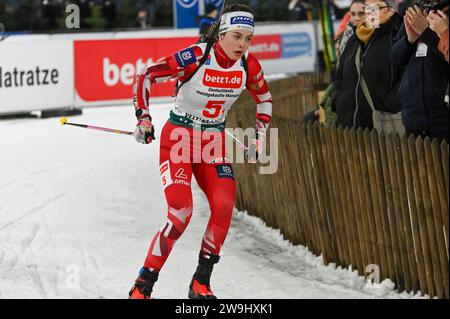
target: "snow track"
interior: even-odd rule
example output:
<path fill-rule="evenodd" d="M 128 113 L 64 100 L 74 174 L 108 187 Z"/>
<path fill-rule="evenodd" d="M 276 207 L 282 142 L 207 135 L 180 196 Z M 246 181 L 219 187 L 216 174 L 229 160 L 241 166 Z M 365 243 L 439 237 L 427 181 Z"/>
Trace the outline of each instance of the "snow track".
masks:
<path fill-rule="evenodd" d="M 0 120 L 0 298 L 125 298 L 142 264 L 153 236 L 165 221 L 167 208 L 159 176 L 158 143 L 146 146 L 136 143 L 132 137 L 60 126 L 59 119 Z M 409 298 L 418 296 L 395 293 L 389 280 L 377 285 L 366 284 L 355 272 L 323 266 L 321 258 L 315 257 L 303 247 L 295 247 L 284 241 L 279 232 L 266 227 L 262 221 L 235 210 L 229 235 L 222 250 L 222 261 L 216 266 L 212 279 L 213 290 L 221 298 Z M 195 269 L 201 242 L 209 216 L 209 208 L 205 197 L 194 182 L 194 214 L 186 231 L 176 245 L 155 287 L 155 296 L 159 298 L 187 298 L 188 285 Z M 128 130 L 133 128 L 135 123 L 131 107 L 87 109 L 82 116 L 74 117 L 70 121 Z M 152 113 L 158 134 L 167 118 L 168 110 L 167 106 L 154 106 Z"/>

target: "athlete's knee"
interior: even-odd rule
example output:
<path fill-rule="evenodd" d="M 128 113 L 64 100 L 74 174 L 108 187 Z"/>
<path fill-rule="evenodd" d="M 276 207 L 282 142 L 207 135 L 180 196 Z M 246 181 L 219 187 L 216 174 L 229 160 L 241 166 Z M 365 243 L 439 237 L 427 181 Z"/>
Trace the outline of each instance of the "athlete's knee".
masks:
<path fill-rule="evenodd" d="M 229 186 L 226 190 L 223 190 L 219 192 L 215 192 L 212 199 L 215 205 L 221 207 L 232 209 L 234 207 L 235 201 L 235 187 L 234 187 Z"/>
<path fill-rule="evenodd" d="M 188 206 L 179 207 L 178 209 L 175 205 L 175 207 L 169 207 L 168 214 L 169 217 L 174 217 L 178 220 L 182 222 L 183 224 L 187 224 L 191 218 L 193 209 L 192 205 L 188 205 Z"/>
<path fill-rule="evenodd" d="M 180 197 L 172 198 L 167 201 L 169 207 L 174 209 L 177 210 L 188 209 L 192 210 L 193 205 L 193 201 L 191 197 L 189 196 L 183 197 L 185 196 L 178 196 Z"/>
<path fill-rule="evenodd" d="M 227 215 L 231 216 L 235 204 L 235 200 L 234 196 L 230 196 L 230 194 L 226 195 L 227 194 L 220 194 L 219 196 L 215 196 L 213 199 L 212 204 L 212 208 L 214 211 L 214 213 L 218 213 L 221 215 Z"/>
<path fill-rule="evenodd" d="M 190 216 L 192 214 L 193 204 L 192 194 L 191 190 L 184 187 L 177 187 L 176 189 L 174 188 L 166 190 L 166 196 L 168 207 L 168 211 L 169 219 L 171 215 L 176 217 L 180 215 L 183 216 Z"/>
<path fill-rule="evenodd" d="M 168 216 L 170 229 L 168 230 L 168 234 L 170 234 L 170 238 L 177 240 L 183 233 L 187 227 L 189 223 L 192 216 L 192 204 L 191 206 L 181 207 L 182 208 L 169 207 Z"/>

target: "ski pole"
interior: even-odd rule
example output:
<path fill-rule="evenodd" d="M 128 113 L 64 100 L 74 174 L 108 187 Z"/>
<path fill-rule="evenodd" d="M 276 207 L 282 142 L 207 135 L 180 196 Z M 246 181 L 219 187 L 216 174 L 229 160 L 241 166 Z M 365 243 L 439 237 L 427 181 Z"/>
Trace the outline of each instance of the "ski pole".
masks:
<path fill-rule="evenodd" d="M 229 135 L 241 148 L 247 152 L 248 152 L 248 147 L 247 147 L 240 141 L 231 133 L 227 130 L 225 128 L 225 133 Z"/>
<path fill-rule="evenodd" d="M 101 131 L 119 134 L 130 135 L 134 135 L 134 132 L 121 130 L 114 129 L 108 128 L 100 127 L 89 125 L 74 123 L 72 123 L 68 122 L 68 119 L 64 117 L 63 116 L 60 120 L 60 124 L 63 125 L 69 125 L 78 127 L 83 128 Z"/>

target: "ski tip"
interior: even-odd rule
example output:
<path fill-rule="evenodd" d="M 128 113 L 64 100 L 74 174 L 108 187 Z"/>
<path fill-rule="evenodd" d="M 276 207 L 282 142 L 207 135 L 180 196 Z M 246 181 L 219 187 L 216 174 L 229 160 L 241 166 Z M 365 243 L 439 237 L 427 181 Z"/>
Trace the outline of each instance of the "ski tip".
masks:
<path fill-rule="evenodd" d="M 60 122 L 61 125 L 63 125 L 67 123 L 68 119 L 65 117 L 61 117 Z"/>

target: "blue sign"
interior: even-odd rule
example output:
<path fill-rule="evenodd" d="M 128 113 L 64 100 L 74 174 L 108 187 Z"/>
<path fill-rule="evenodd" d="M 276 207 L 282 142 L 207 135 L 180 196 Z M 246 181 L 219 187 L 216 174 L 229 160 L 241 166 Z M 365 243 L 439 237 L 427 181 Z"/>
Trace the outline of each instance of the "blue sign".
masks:
<path fill-rule="evenodd" d="M 282 34 L 282 58 L 292 58 L 300 56 L 307 55 L 311 56 L 312 52 L 312 40 L 309 34 L 302 32 L 303 33 Z"/>
<path fill-rule="evenodd" d="M 207 4 L 211 4 L 215 5 L 218 9 L 220 11 L 222 7 L 224 0 L 173 0 L 175 13 L 174 11 L 175 28 L 198 28 L 197 20 L 197 16 L 200 15 L 200 9 L 202 4 L 206 5 Z"/>
<path fill-rule="evenodd" d="M 199 0 L 174 0 L 175 16 L 175 28 L 194 28 L 198 27 L 196 19 L 199 13 Z"/>

